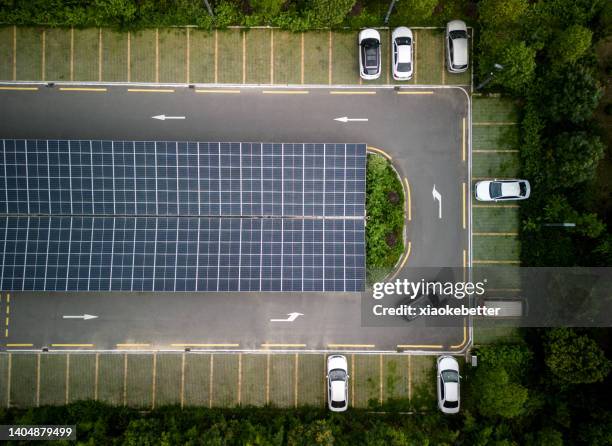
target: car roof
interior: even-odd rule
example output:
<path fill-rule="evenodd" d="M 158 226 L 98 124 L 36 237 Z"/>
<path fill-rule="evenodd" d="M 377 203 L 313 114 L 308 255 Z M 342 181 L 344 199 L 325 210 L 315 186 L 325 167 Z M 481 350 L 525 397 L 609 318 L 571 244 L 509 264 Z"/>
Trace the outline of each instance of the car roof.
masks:
<path fill-rule="evenodd" d="M 333 381 L 331 384 L 331 399 L 334 401 L 344 401 L 346 397 L 345 392 L 346 387 L 344 381 Z"/>
<path fill-rule="evenodd" d="M 458 39 L 453 39 L 453 63 L 456 65 L 466 65 L 468 62 L 468 40 L 463 38 Z"/>
<path fill-rule="evenodd" d="M 445 383 L 445 392 L 444 396 L 446 401 L 458 401 L 459 387 L 458 383 L 453 382 L 451 383 Z"/>
<path fill-rule="evenodd" d="M 502 196 L 506 197 L 515 196 L 519 196 L 520 194 L 520 189 L 519 182 L 502 182 L 501 184 Z"/>
<path fill-rule="evenodd" d="M 412 61 L 412 56 L 411 45 L 399 45 L 398 48 L 398 57 L 397 59 L 398 63 L 408 63 Z"/>

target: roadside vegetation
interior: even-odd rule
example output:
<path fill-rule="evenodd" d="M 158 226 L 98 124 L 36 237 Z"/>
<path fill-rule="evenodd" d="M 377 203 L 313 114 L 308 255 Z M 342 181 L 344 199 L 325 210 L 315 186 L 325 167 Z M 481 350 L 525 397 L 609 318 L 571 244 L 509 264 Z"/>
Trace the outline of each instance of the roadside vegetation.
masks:
<path fill-rule="evenodd" d="M 366 182 L 366 211 L 367 215 L 366 232 L 366 258 L 367 280 L 371 283 L 381 280 L 393 269 L 403 252 L 404 248 L 403 234 L 404 222 L 404 194 L 401 182 L 391 165 L 385 158 L 379 155 L 368 154 Z"/>

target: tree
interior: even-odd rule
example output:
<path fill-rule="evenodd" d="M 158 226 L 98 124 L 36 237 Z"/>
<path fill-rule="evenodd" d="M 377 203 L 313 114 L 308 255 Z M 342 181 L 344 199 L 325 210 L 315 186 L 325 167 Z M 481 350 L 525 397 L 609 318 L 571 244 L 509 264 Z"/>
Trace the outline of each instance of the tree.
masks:
<path fill-rule="evenodd" d="M 481 0 L 478 4 L 478 8 L 480 20 L 483 26 L 490 27 L 502 27 L 506 28 L 510 25 L 516 24 L 525 13 L 529 5 L 527 0 Z"/>
<path fill-rule="evenodd" d="M 527 446 L 563 446 L 563 438 L 562 433 L 552 428 L 548 427 L 541 430 L 534 434 L 527 434 L 525 444 Z"/>
<path fill-rule="evenodd" d="M 592 339 L 585 335 L 580 335 L 570 328 L 563 327 L 550 329 L 544 337 L 545 363 L 552 375 L 560 382 L 564 384 L 580 384 L 600 382 L 604 380 L 610 372 L 611 364 L 596 342 Z"/>
<path fill-rule="evenodd" d="M 515 418 L 524 412 L 524 406 L 528 397 L 528 390 L 521 385 L 510 381 L 508 373 L 502 367 L 491 367 L 484 365 L 477 369 L 474 381 L 472 385 L 474 389 L 478 389 L 478 398 L 476 403 L 478 410 L 483 416 L 490 417 Z"/>
<path fill-rule="evenodd" d="M 404 21 L 408 20 L 412 23 L 417 23 L 424 22 L 431 17 L 438 3 L 438 0 L 399 0 L 395 7 L 396 14 L 404 18 Z"/>
<path fill-rule="evenodd" d="M 286 0 L 250 0 L 250 3 L 254 10 L 256 14 L 260 15 L 265 19 L 269 20 L 277 17 L 280 13 L 283 6 L 286 2 Z"/>
<path fill-rule="evenodd" d="M 134 1 L 130 0 L 95 0 L 95 6 L 99 11 L 99 13 L 102 23 L 118 23 L 121 27 L 126 26 L 133 22 L 136 16 L 137 9 Z"/>
<path fill-rule="evenodd" d="M 311 14 L 312 12 L 314 22 L 323 27 L 332 27 L 341 23 L 354 6 L 356 0 L 311 0 Z"/>
<path fill-rule="evenodd" d="M 555 176 L 560 187 L 570 187 L 594 178 L 599 161 L 603 158 L 605 151 L 605 147 L 598 136 L 584 131 L 576 132 L 565 132 L 558 134 L 554 141 L 554 145 L 553 154 L 554 162 L 551 168 L 556 174 Z"/>
<path fill-rule="evenodd" d="M 591 118 L 600 100 L 602 93 L 600 86 L 591 68 L 576 66 L 571 69 L 553 71 L 535 87 L 536 99 L 539 103 L 542 114 L 554 123 L 566 120 L 576 124 L 582 123 Z"/>
<path fill-rule="evenodd" d="M 509 41 L 507 44 L 502 46 L 495 54 L 491 60 L 502 65 L 503 69 L 497 73 L 494 79 L 495 83 L 502 86 L 515 94 L 520 94 L 526 91 L 527 86 L 531 83 L 534 77 L 536 65 L 535 58 L 536 54 L 536 50 L 527 46 L 525 42 L 521 41 Z M 490 67 L 480 67 L 486 70 L 490 69 Z"/>
<path fill-rule="evenodd" d="M 593 34 L 591 30 L 580 25 L 573 25 L 568 28 L 558 31 L 552 41 L 549 50 L 549 57 L 552 65 L 559 69 L 568 69 L 567 65 L 573 64 L 581 58 L 588 50 L 591 47 Z"/>

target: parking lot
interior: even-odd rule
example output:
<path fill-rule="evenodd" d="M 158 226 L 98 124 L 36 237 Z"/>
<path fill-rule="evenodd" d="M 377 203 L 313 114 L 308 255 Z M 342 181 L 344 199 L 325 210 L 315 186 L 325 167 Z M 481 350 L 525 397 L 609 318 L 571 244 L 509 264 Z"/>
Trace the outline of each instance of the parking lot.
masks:
<path fill-rule="evenodd" d="M 233 28 L 211 32 L 190 28 L 155 29 L 123 33 L 101 28 L 73 29 L 50 28 L 0 27 L 0 80 L 11 81 L 126 82 L 141 83 L 276 84 L 322 84 L 335 85 L 362 84 L 358 72 L 357 45 L 357 31 L 328 31 L 296 33 L 270 28 Z M 461 74 L 447 74 L 444 63 L 444 29 L 413 28 L 416 64 L 413 79 L 402 84 L 471 86 L 471 70 Z M 380 29 L 382 44 L 381 52 L 383 72 L 377 81 L 367 81 L 368 85 L 401 83 L 393 80 L 390 68 L 390 29 Z"/>
<path fill-rule="evenodd" d="M 79 400 L 89 399 L 107 402 L 111 404 L 147 408 L 170 404 L 221 407 L 273 405 L 279 407 L 322 406 L 326 403 L 325 374 L 325 354 L 207 354 L 190 352 L 182 353 L 4 353 L 0 355 L 0 404 L 4 407 L 20 407 L 63 404 Z M 349 400 L 351 406 L 363 408 L 383 404 L 392 399 L 402 399 L 419 404 L 414 397 L 428 394 L 434 399 L 435 379 L 432 374 L 435 358 L 431 356 L 404 355 L 400 356 L 351 354 L 347 356 L 349 364 Z"/>

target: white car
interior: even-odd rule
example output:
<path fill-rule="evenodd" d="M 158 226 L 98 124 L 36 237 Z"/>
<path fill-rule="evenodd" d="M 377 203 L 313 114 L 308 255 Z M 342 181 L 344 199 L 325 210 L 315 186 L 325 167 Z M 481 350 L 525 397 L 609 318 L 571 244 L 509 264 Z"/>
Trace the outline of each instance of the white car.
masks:
<path fill-rule="evenodd" d="M 331 411 L 338 412 L 346 411 L 348 404 L 348 366 L 346 357 L 341 355 L 330 355 L 327 360 L 328 399 L 328 406 Z"/>
<path fill-rule="evenodd" d="M 459 366 L 457 360 L 451 356 L 440 356 L 437 361 L 437 392 L 438 406 L 443 413 L 452 414 L 459 412 L 460 400 L 460 383 Z"/>
<path fill-rule="evenodd" d="M 373 29 L 364 29 L 359 34 L 359 57 L 360 75 L 363 80 L 374 80 L 379 78 L 381 72 L 380 35 L 378 31 Z"/>
<path fill-rule="evenodd" d="M 447 23 L 445 37 L 446 35 L 446 50 L 447 68 L 450 73 L 458 73 L 465 72 L 468 68 L 468 34 L 465 22 L 458 20 L 454 20 Z"/>
<path fill-rule="evenodd" d="M 413 35 L 411 30 L 406 27 L 399 27 L 394 29 L 392 36 L 393 58 L 392 62 L 393 72 L 393 78 L 396 80 L 408 80 L 412 78 L 413 72 L 413 65 L 414 61 L 413 54 Z"/>
<path fill-rule="evenodd" d="M 527 180 L 515 179 L 500 180 L 495 179 L 493 180 L 480 181 L 475 184 L 475 198 L 479 201 L 500 201 L 523 200 L 529 198 L 530 194 L 530 185 Z"/>

